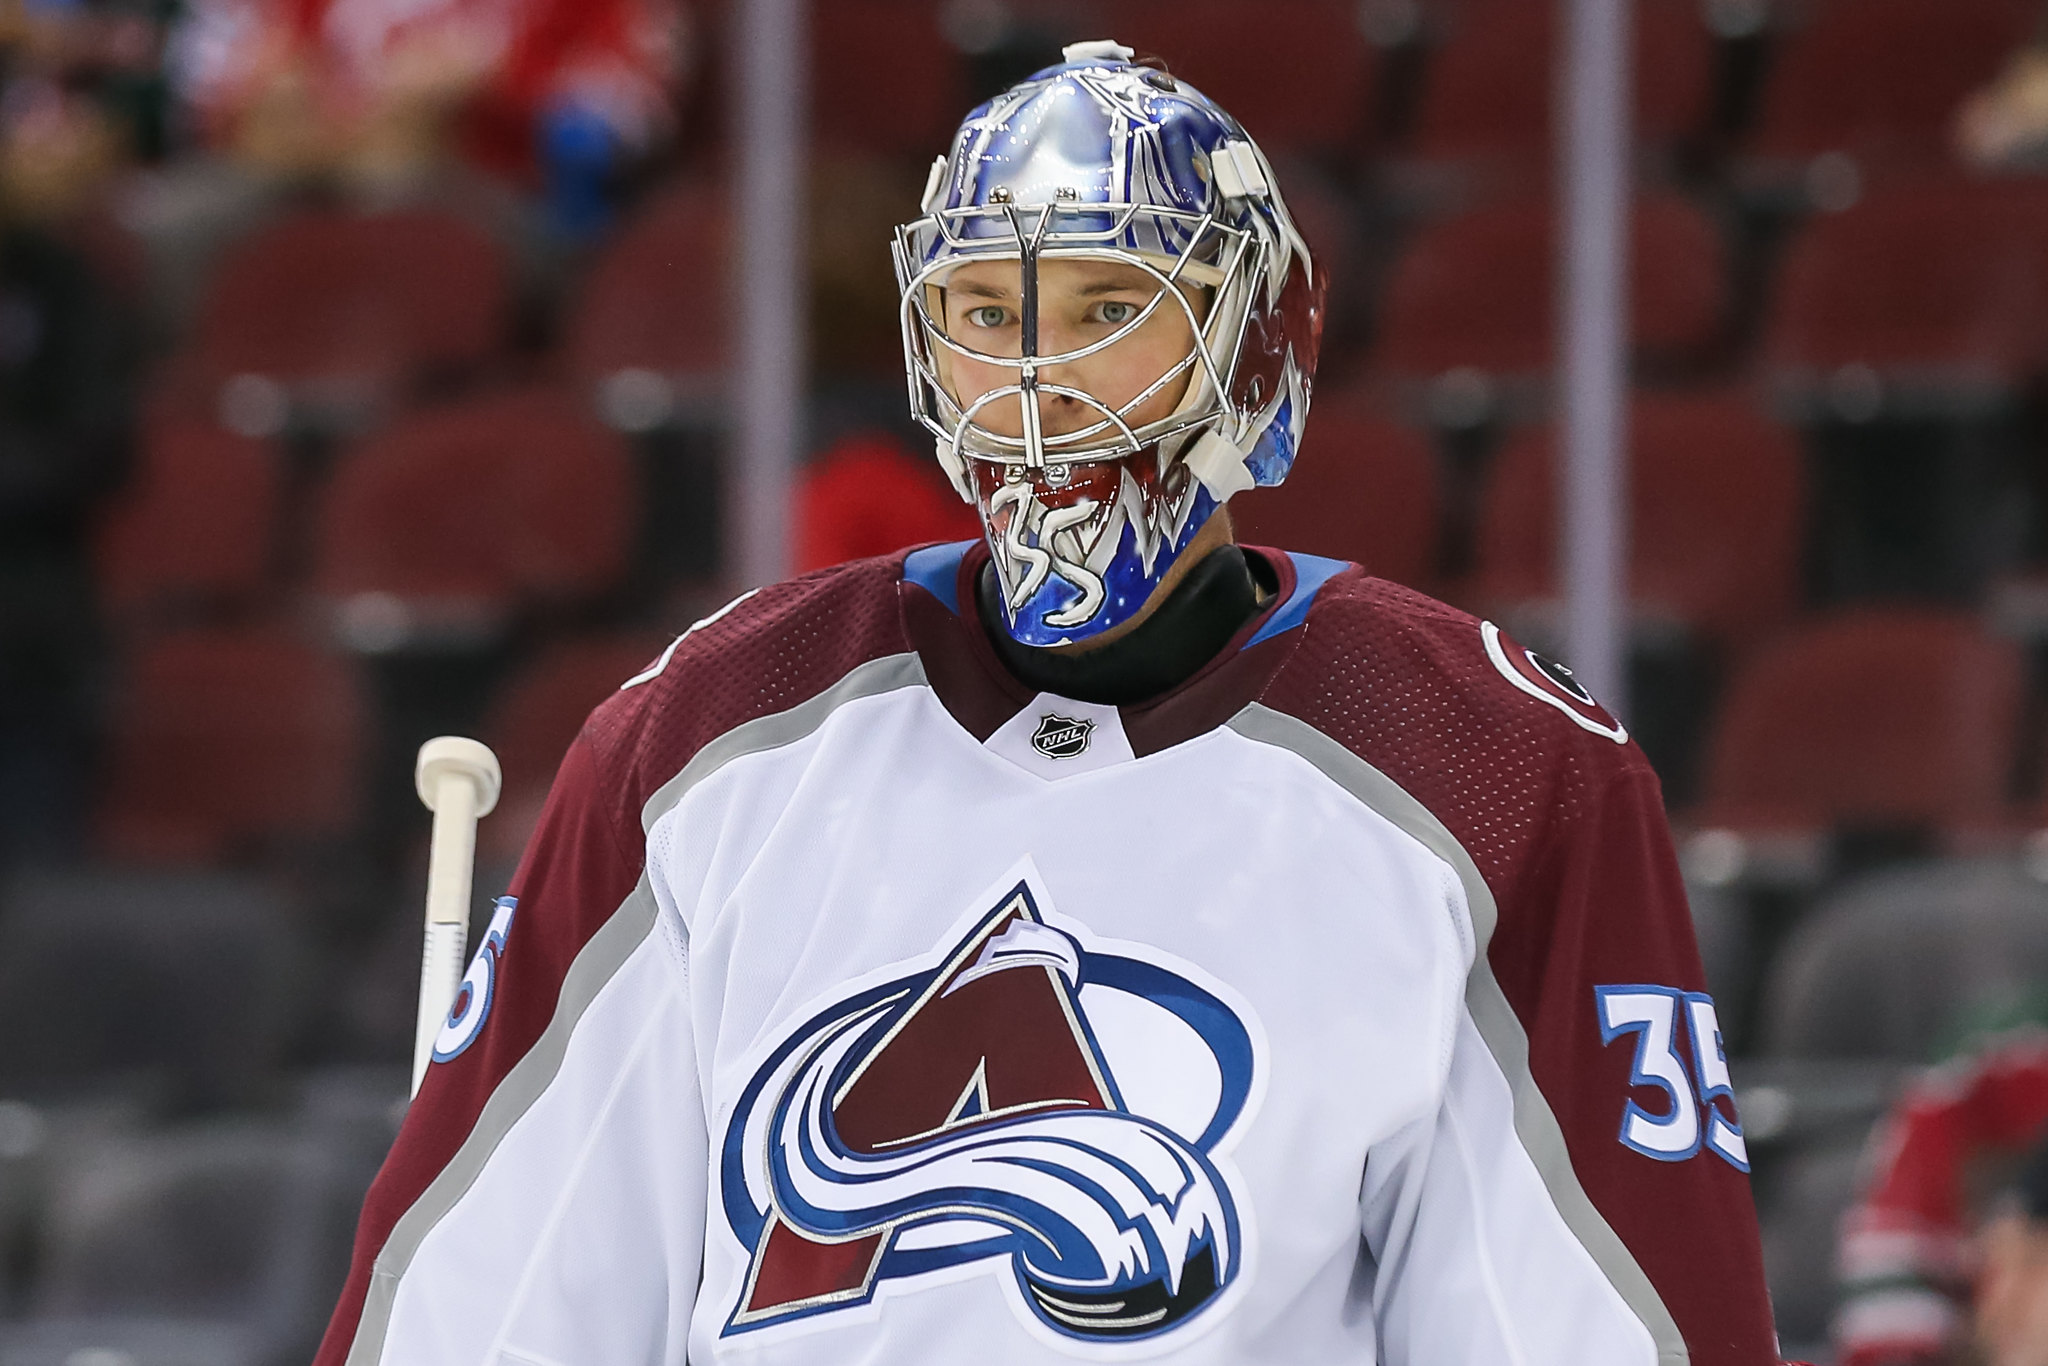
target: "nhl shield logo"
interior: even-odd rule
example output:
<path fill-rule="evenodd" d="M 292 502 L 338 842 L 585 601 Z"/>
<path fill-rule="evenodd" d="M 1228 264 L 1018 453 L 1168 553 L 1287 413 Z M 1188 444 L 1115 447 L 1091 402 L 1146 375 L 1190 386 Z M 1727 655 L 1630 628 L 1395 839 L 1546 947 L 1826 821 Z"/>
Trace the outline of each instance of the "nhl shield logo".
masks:
<path fill-rule="evenodd" d="M 1051 759 L 1074 758 L 1086 752 L 1095 723 L 1092 719 L 1075 719 L 1049 713 L 1042 717 L 1031 741 L 1033 748 L 1039 753 Z"/>

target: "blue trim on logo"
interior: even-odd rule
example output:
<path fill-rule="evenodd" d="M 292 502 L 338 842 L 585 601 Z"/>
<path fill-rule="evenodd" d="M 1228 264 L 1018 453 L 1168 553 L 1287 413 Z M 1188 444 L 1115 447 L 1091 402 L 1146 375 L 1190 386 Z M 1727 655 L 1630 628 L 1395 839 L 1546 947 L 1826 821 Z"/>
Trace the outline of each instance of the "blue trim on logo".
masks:
<path fill-rule="evenodd" d="M 745 1120 L 760 1099 L 764 1087 L 790 1055 L 848 1018 L 898 996 L 913 994 L 928 977 L 902 979 L 875 987 L 818 1013 L 797 1029 L 760 1067 L 737 1101 L 721 1152 L 721 1192 L 730 1227 L 741 1243 L 751 1249 L 758 1246 L 770 1212 L 756 1207 L 746 1186 L 744 1171 Z"/>
<path fill-rule="evenodd" d="M 1083 980 L 1144 998 L 1173 1013 L 1198 1034 L 1216 1058 L 1222 1075 L 1222 1090 L 1208 1126 L 1190 1142 L 1204 1153 L 1213 1149 L 1236 1122 L 1250 1094 L 1253 1077 L 1254 1055 L 1250 1034 L 1243 1022 L 1221 1000 L 1180 976 L 1147 961 L 1083 951 Z"/>
<path fill-rule="evenodd" d="M 977 543 L 974 539 L 922 548 L 908 555 L 904 562 L 903 579 L 925 589 L 957 616 L 961 611 L 958 593 L 959 569 L 965 554 Z"/>
<path fill-rule="evenodd" d="M 870 1302 L 880 1283 L 990 1258 L 1008 1258 L 1026 1303 L 1044 1326 L 1079 1341 L 1103 1340 L 1047 1313 L 1037 1296 L 1046 1286 L 1096 1282 L 1114 1291 L 1147 1287 L 1144 1269 L 1118 1274 L 1086 1233 L 1059 1209 L 1018 1190 L 987 1189 L 950 1181 L 844 1208 L 818 1208 L 800 1192 L 797 1171 L 855 1190 L 880 1177 L 859 1172 L 860 1158 L 842 1140 L 828 1104 L 811 1124 L 791 1125 L 792 1114 L 838 1092 L 957 959 L 957 948 L 936 966 L 861 992 L 807 1019 L 757 1068 L 728 1119 L 720 1154 L 720 1184 L 727 1221 L 739 1243 L 761 1256 L 765 1230 L 776 1215 L 810 1237 L 845 1238 L 888 1232 L 866 1285 L 853 1294 L 771 1310 L 752 1322 L 739 1322 L 747 1293 L 726 1323 L 722 1337 Z M 1081 969 L 1069 991 L 1069 1007 L 1110 1095 L 1104 1118 L 1146 1133 L 1181 1166 L 1180 1197 L 1199 1189 L 1217 1193 L 1215 1220 L 1187 1251 L 1187 1264 L 1206 1247 L 1220 1284 L 1152 1329 L 1125 1330 L 1128 1340 L 1169 1331 L 1208 1303 L 1238 1273 L 1242 1231 L 1232 1194 L 1209 1154 L 1238 1121 L 1250 1096 L 1256 1062 L 1250 1031 L 1223 1000 L 1159 964 L 1090 951 L 1070 935 Z M 1171 1012 L 1199 1036 L 1217 1061 L 1223 1087 L 1202 1133 L 1191 1138 L 1127 1109 L 1077 996 L 1084 983 L 1138 996 Z M 1130 1175 L 1121 1157 L 1044 1128 L 1044 1115 L 1025 1114 L 991 1120 L 903 1150 L 916 1163 L 947 1148 L 1049 1175 L 1107 1210 L 1120 1202 L 1086 1173 L 1108 1163 Z M 1006 1225 L 1014 1232 L 950 1246 L 898 1247 L 895 1235 L 909 1227 L 962 1219 Z M 748 1116 L 768 1109 L 770 1206 L 757 1207 L 746 1182 Z M 1025 918 L 1044 924 L 1028 883 L 1018 883 L 959 943 L 969 945 L 1022 901 Z M 1134 1218 L 1127 1227 L 1146 1248 L 1145 1267 L 1157 1268 L 1171 1259 L 1155 1230 Z M 851 1036 L 857 1036 L 829 1072 L 803 1080 L 804 1068 Z M 1013 1151 L 1012 1134 L 1031 1131 L 1037 1154 Z M 796 1129 L 794 1151 L 773 1137 Z M 780 1096 L 766 1094 L 777 1075 L 784 1077 Z M 1063 1149 L 1076 1154 L 1073 1166 L 1059 1157 Z"/>
<path fill-rule="evenodd" d="M 1276 608 L 1266 622 L 1246 643 L 1247 648 L 1301 625 L 1311 608 L 1317 594 L 1327 581 L 1351 566 L 1349 562 L 1288 551 L 1296 573 L 1296 585 L 1290 597 Z"/>

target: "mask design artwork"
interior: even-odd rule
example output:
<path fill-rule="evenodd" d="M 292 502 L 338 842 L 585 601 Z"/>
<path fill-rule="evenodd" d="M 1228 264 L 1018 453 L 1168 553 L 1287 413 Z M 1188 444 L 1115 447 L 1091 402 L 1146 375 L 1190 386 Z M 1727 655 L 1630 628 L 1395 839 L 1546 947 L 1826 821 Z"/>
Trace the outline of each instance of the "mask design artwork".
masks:
<path fill-rule="evenodd" d="M 1147 448 L 1127 460 L 1078 466 L 1058 490 L 1018 476 L 977 469 L 978 478 L 993 485 L 983 495 L 984 522 L 1012 623 L 1035 620 L 1056 631 L 1068 632 L 1106 615 L 1125 620 L 1142 604 L 1217 505 L 1207 489 L 1180 463 L 1160 475 L 1156 448 Z"/>
<path fill-rule="evenodd" d="M 1001 582 L 1008 631 L 1027 645 L 1083 641 L 1133 617 L 1223 501 L 1246 488 L 1280 483 L 1292 465 L 1306 415 L 1321 331 L 1323 282 L 1259 150 L 1233 118 L 1189 86 L 1131 61 L 1128 48 L 1091 42 L 972 113 L 932 170 L 920 218 L 899 228 L 894 245 L 912 413 L 936 438 L 938 457 L 961 496 L 979 508 Z"/>

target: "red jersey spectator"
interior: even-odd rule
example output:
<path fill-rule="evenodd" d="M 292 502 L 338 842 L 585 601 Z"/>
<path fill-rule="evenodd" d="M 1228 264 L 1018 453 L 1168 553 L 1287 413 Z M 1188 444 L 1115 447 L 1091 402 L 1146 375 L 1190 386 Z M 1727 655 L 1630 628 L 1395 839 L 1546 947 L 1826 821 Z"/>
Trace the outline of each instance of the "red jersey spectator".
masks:
<path fill-rule="evenodd" d="M 174 63 L 183 96 L 212 140 L 269 169 L 299 174 L 334 169 L 385 180 L 435 160 L 450 141 L 484 170 L 524 181 L 545 180 L 551 197 L 589 198 L 588 180 L 658 143 L 671 131 L 674 87 L 688 33 L 681 0 L 434 0 L 398 8 L 345 0 L 197 0 L 179 32 Z M 572 232 L 588 226 L 594 206 L 578 204 L 569 215 Z"/>
<path fill-rule="evenodd" d="M 2032 1148 L 2048 1120 L 2048 1031 L 2032 1028 L 2012 1032 L 1931 1072 L 1911 1087 L 1873 1137 L 1868 1175 L 1860 1198 L 1844 1217 L 1839 1255 L 1845 1295 L 1834 1329 L 1839 1366 L 1929 1366 L 1961 1360 L 1971 1336 L 1971 1298 L 1979 1288 L 1979 1250 L 1972 1235 L 1982 1211 L 1972 1208 L 1970 1173 L 1990 1161 L 2016 1158 Z"/>
<path fill-rule="evenodd" d="M 797 495 L 794 553 L 796 571 L 804 572 L 853 559 L 882 554 L 922 542 L 967 539 L 981 534 L 977 514 L 929 471 L 929 461 L 919 461 L 890 436 L 871 432 L 848 436 L 829 448 L 804 474 Z"/>

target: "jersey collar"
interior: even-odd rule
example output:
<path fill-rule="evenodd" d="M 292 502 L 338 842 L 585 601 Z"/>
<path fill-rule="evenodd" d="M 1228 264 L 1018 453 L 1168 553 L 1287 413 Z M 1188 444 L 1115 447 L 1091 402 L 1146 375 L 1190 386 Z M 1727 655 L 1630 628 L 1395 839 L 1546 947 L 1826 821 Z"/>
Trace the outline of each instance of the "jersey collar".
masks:
<path fill-rule="evenodd" d="M 1272 596 L 1209 661 L 1185 681 L 1154 698 L 1118 708 L 1133 749 L 1140 757 L 1217 728 L 1258 695 L 1287 655 L 1322 586 L 1349 566 L 1344 562 L 1247 545 L 1255 574 L 1273 586 Z M 1004 667 L 985 635 L 976 604 L 975 582 L 989 555 L 984 542 L 973 540 L 923 547 L 905 557 L 900 595 L 906 632 L 921 657 L 934 691 L 959 723 L 983 743 L 1039 694 Z"/>

